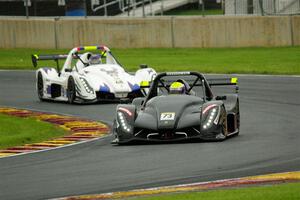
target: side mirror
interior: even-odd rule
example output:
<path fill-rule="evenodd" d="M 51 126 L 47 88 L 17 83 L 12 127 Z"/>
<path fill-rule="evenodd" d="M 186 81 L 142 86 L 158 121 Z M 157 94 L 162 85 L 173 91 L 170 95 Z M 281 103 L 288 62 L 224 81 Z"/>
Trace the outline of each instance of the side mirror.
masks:
<path fill-rule="evenodd" d="M 228 98 L 225 96 L 218 96 L 217 95 L 216 100 L 226 100 Z"/>
<path fill-rule="evenodd" d="M 63 70 L 66 72 L 72 72 L 72 69 L 66 68 L 68 69 Z"/>
<path fill-rule="evenodd" d="M 147 64 L 140 64 L 140 69 L 144 69 L 149 67 L 148 66 Z"/>

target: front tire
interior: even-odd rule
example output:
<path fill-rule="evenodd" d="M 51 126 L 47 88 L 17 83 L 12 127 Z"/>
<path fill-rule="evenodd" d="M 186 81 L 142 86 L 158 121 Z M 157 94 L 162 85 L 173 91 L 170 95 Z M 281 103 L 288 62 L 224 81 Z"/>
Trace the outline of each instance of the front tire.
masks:
<path fill-rule="evenodd" d="M 76 90 L 74 78 L 71 75 L 68 80 L 68 84 L 67 91 L 68 102 L 71 104 L 75 102 L 74 101 L 76 98 Z"/>
<path fill-rule="evenodd" d="M 38 97 L 40 100 L 41 101 L 45 100 L 43 99 L 44 93 L 44 88 L 43 77 L 41 72 L 38 72 L 37 81 L 37 91 Z"/>

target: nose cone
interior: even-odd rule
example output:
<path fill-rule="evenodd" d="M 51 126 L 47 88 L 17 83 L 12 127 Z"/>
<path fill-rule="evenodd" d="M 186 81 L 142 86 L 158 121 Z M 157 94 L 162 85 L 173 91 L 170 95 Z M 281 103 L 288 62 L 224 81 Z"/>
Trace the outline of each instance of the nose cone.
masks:
<path fill-rule="evenodd" d="M 96 91 L 115 93 L 128 93 L 139 89 L 139 86 L 131 75 L 125 72 L 121 67 L 112 65 L 96 65 L 98 66 L 93 66 L 89 68 L 87 75 L 88 76 L 90 81 L 91 81 L 91 85 L 94 89 Z"/>
<path fill-rule="evenodd" d="M 147 103 L 147 107 L 145 111 L 154 116 L 157 120 L 157 129 L 178 129 L 187 127 L 199 124 L 200 118 L 200 107 L 202 104 L 201 98 L 195 96 L 187 95 L 169 95 L 167 96 L 162 96 L 156 97 L 152 99 Z"/>

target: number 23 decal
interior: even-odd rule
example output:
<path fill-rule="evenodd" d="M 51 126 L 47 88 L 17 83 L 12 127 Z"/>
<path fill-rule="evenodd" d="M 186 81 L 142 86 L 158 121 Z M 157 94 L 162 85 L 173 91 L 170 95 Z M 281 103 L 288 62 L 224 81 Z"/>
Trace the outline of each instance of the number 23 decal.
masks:
<path fill-rule="evenodd" d="M 175 118 L 175 113 L 173 112 L 164 112 L 166 113 L 161 113 L 160 118 L 160 120 L 174 120 Z"/>

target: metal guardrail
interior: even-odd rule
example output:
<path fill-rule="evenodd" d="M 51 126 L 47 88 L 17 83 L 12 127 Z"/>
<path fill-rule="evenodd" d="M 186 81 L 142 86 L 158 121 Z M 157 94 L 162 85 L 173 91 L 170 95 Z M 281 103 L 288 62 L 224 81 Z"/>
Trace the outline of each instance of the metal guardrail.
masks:
<path fill-rule="evenodd" d="M 127 16 L 137 16 L 139 17 L 149 15 L 163 15 L 173 13 L 167 11 L 186 4 L 193 3 L 192 6 L 187 6 L 195 10 L 199 10 L 196 15 L 246 15 L 300 15 L 300 0 L 181 0 L 183 1 L 175 0 L 1 0 L 0 15 L 21 16 L 25 15 L 28 19 L 31 16 L 75 16 L 68 13 L 70 7 L 73 10 L 71 1 L 75 2 L 79 2 L 82 10 L 81 16 L 87 17 L 88 16 L 114 16 L 114 15 L 126 17 Z M 5 6 L 5 2 L 9 2 L 10 6 Z M 176 1 L 181 3 L 179 3 L 175 6 Z M 170 2 L 174 5 L 169 6 Z M 211 6 L 212 2 L 216 5 Z"/>
<path fill-rule="evenodd" d="M 118 0 L 110 1 L 104 0 L 104 2 L 101 6 L 99 0 L 91 0 L 91 9 L 94 13 L 95 12 L 99 10 L 104 9 L 105 16 L 107 16 L 107 10 L 108 6 L 115 5 L 113 4 L 118 4 L 119 8 L 123 13 L 128 12 L 128 16 L 130 15 L 130 11 L 135 12 L 136 8 L 142 6 L 144 12 L 143 16 L 145 16 L 145 11 L 144 6 L 147 4 L 151 5 L 150 6 L 151 12 L 152 14 L 152 3 L 156 1 L 157 0 L 143 0 L 139 1 L 135 0 Z M 163 4 L 163 0 L 160 0 L 162 4 Z"/>

